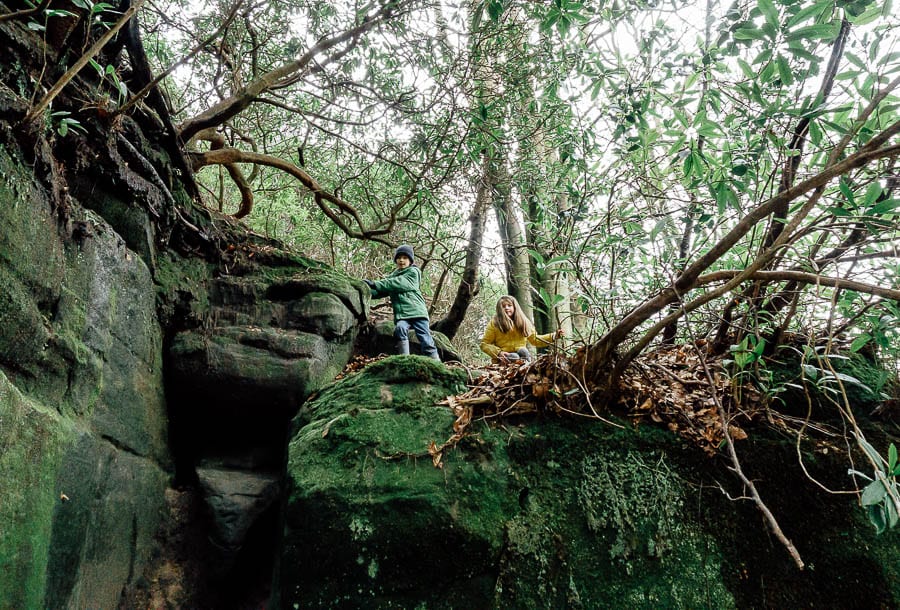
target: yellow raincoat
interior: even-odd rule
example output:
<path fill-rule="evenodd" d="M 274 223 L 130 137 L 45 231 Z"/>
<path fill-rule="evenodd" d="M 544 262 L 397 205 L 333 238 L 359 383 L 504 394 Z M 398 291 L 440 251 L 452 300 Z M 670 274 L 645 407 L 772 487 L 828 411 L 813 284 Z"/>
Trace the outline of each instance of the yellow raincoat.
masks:
<path fill-rule="evenodd" d="M 526 338 L 518 329 L 514 328 L 504 334 L 495 325 L 493 319 L 491 319 L 481 340 L 480 349 L 491 357 L 493 362 L 499 362 L 498 357 L 501 351 L 514 353 L 519 349 L 526 347 L 526 342 L 538 347 L 551 345 L 553 340 L 553 333 L 538 335 L 533 331 Z"/>

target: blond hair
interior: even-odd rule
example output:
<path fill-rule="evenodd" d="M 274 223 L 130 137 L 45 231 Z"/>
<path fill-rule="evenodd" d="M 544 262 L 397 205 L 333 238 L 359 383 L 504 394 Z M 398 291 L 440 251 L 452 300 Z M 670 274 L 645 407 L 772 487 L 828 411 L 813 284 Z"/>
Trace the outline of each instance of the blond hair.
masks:
<path fill-rule="evenodd" d="M 499 298 L 496 305 L 496 313 L 493 319 L 494 326 L 501 332 L 505 334 L 514 328 L 520 332 L 524 338 L 532 334 L 533 325 L 523 314 L 517 300 L 513 297 L 509 295 L 505 295 Z M 503 303 L 511 303 L 514 307 L 514 312 L 512 317 L 508 316 L 503 309 Z"/>

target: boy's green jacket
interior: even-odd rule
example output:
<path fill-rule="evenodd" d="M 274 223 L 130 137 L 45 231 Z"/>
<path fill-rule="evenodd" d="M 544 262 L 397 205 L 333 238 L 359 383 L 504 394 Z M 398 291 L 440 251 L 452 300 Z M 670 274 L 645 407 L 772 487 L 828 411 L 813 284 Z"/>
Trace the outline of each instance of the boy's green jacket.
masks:
<path fill-rule="evenodd" d="M 418 267 L 412 265 L 404 269 L 397 269 L 381 280 L 374 281 L 371 290 L 372 298 L 390 297 L 395 321 L 404 319 L 429 318 L 427 306 L 420 290 L 421 273 Z"/>

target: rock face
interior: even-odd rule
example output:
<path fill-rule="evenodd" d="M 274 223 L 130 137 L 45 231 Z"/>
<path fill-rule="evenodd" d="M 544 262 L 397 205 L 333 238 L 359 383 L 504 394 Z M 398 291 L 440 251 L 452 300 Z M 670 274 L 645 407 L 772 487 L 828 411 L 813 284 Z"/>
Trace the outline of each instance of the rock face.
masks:
<path fill-rule="evenodd" d="M 173 484 L 192 486 L 205 500 L 208 518 L 210 578 L 230 579 L 241 564 L 248 537 L 267 537 L 271 554 L 289 422 L 310 394 L 332 380 L 350 358 L 360 323 L 367 315 L 364 286 L 311 261 L 275 250 L 271 245 L 242 245 L 242 257 L 188 256 L 143 245 L 143 257 L 129 246 L 110 222 L 73 199 L 62 227 L 43 186 L 26 171 L 27 164 L 0 147 L 0 277 L 5 288 L 0 295 L 0 448 L 0 607 L 117 607 L 122 592 L 139 581 L 153 550 L 153 538 L 166 516 L 164 490 Z M 102 208 L 107 212 L 115 208 L 112 194 L 105 193 Z M 81 227 L 75 240 L 69 231 Z"/>
<path fill-rule="evenodd" d="M 146 265 L 100 217 L 82 208 L 71 210 L 71 221 L 84 229 L 77 241 L 68 238 L 44 193 L 21 160 L 0 147 L 0 274 L 4 288 L 0 296 L 0 494 L 0 607 L 116 607 L 122 587 L 143 567 L 160 521 L 163 491 L 170 467 L 163 382 L 162 335 L 157 319 L 152 277 Z"/>
<path fill-rule="evenodd" d="M 231 269 L 229 275 L 216 270 L 206 279 L 197 283 L 197 276 L 182 272 L 169 290 L 191 296 L 185 301 L 197 307 L 181 321 L 184 329 L 173 331 L 167 354 L 169 410 L 173 425 L 173 447 L 179 461 L 179 478 L 189 485 L 195 479 L 211 520 L 208 546 L 205 550 L 210 580 L 223 583 L 243 582 L 241 574 L 257 564 L 273 561 L 286 442 L 290 421 L 309 395 L 334 379 L 350 358 L 360 322 L 367 315 L 367 303 L 363 298 L 364 283 L 351 281 L 312 261 L 283 259 L 269 251 L 267 265 Z"/>
<path fill-rule="evenodd" d="M 783 548 L 769 536 L 753 504 L 728 500 L 718 487 L 719 482 L 735 497 L 742 491 L 720 469 L 663 429 L 617 429 L 605 424 L 549 418 L 506 421 L 502 427 L 482 423 L 434 467 L 427 449 L 430 441 L 440 445 L 454 432 L 449 409 L 434 404 L 462 380 L 425 359 L 413 356 L 388 358 L 320 392 L 296 422 L 289 449 L 284 532 L 277 591 L 281 608 L 572 608 L 895 607 L 900 599 L 900 567 L 896 559 L 897 531 L 878 538 L 852 500 L 825 494 L 796 467 L 784 468 L 796 458 L 794 441 L 760 436 L 742 447 L 747 469 L 766 474 L 767 500 L 813 570 L 798 571 Z M 840 462 L 821 455 L 807 463 L 811 476 L 837 488 L 845 471 Z"/>
<path fill-rule="evenodd" d="M 93 107 L 76 117 L 78 128 L 63 136 L 45 123 L 22 124 L 33 98 L 29 84 L 60 76 L 46 73 L 40 37 L 16 19 L 0 21 L 0 185 L 0 608 L 111 608 L 132 606 L 131 591 L 148 588 L 160 562 L 155 534 L 165 530 L 170 540 L 192 540 L 195 566 L 216 566 L 197 578 L 219 584 L 233 579 L 233 571 L 262 554 L 273 555 L 288 425 L 305 399 L 339 372 L 351 354 L 359 325 L 369 312 L 365 286 L 307 259 L 288 253 L 230 221 L 194 207 L 164 145 L 157 116 L 122 116 L 113 127 Z M 81 107 L 95 83 L 77 82 L 66 88 L 54 102 L 54 109 Z M 210 533 L 201 545 L 176 527 Z M 186 590 L 183 605 L 192 606 L 199 598 Z M 176 525 L 172 505 L 182 509 Z M 246 557 L 248 545 L 257 555 Z"/>

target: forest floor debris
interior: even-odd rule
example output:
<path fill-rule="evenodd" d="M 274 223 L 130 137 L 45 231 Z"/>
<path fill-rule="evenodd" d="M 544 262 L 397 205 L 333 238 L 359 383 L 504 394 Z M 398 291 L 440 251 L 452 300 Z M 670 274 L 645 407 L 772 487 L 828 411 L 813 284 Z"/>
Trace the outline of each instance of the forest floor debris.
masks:
<path fill-rule="evenodd" d="M 751 424 L 762 421 L 784 432 L 794 434 L 801 427 L 809 433 L 819 429 L 815 422 L 799 421 L 769 409 L 763 392 L 751 383 L 736 383 L 728 373 L 723 362 L 728 355 L 709 354 L 703 345 L 682 344 L 662 346 L 635 359 L 618 381 L 616 388 L 605 397 L 591 390 L 588 383 L 575 374 L 570 359 L 560 352 L 544 354 L 529 362 L 504 364 L 487 364 L 467 369 L 470 379 L 467 392 L 446 398 L 441 403 L 452 410 L 456 418 L 451 436 L 443 444 L 432 443 L 429 451 L 436 466 L 440 466 L 443 451 L 455 445 L 466 433 L 471 422 L 542 413 L 599 420 L 616 426 L 610 416 L 617 415 L 634 423 L 664 426 L 711 457 L 718 454 L 724 444 L 725 428 L 717 400 L 721 402 L 726 413 L 728 434 L 735 441 L 746 440 Z M 377 356 L 357 355 L 335 379 L 343 379 L 388 356 L 382 353 Z"/>
<path fill-rule="evenodd" d="M 716 454 L 724 441 L 724 428 L 714 395 L 727 407 L 729 433 L 734 440 L 747 439 L 746 425 L 766 412 L 764 398 L 758 389 L 749 384 L 735 385 L 723 368 L 721 360 L 692 345 L 665 346 L 641 356 L 623 374 L 613 394 L 614 403 L 604 402 L 588 388 L 588 383 L 576 375 L 565 356 L 558 353 L 542 355 L 533 361 L 521 364 L 493 364 L 485 366 L 466 392 L 442 401 L 458 415 L 452 439 L 461 435 L 470 421 L 534 413 L 550 413 L 597 419 L 609 422 L 603 414 L 618 413 L 637 423 L 646 422 L 664 426 L 710 455 Z M 707 369 L 711 371 L 713 388 L 705 373 Z"/>

